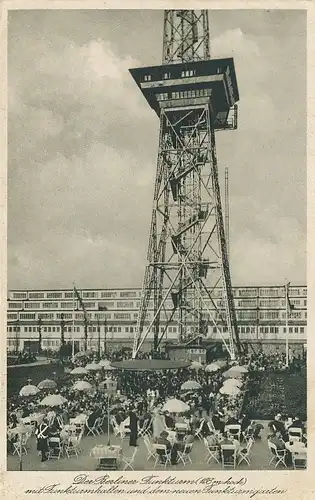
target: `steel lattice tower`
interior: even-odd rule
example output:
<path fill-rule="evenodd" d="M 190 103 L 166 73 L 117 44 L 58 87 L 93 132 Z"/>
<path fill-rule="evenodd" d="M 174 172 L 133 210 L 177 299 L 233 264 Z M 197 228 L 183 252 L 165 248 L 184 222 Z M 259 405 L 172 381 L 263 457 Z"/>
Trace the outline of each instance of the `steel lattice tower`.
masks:
<path fill-rule="evenodd" d="M 135 359 L 144 339 L 153 332 L 154 338 L 154 350 L 158 349 L 167 327 L 176 323 L 179 327 L 179 341 L 183 342 L 195 336 L 207 335 L 208 325 L 215 326 L 231 357 L 235 359 L 235 349 L 240 352 L 240 347 L 230 274 L 219 183 L 215 139 L 215 130 L 230 130 L 236 128 L 236 106 L 239 96 L 233 59 L 210 59 L 208 12 L 204 10 L 166 10 L 164 17 L 163 63 L 159 66 L 130 69 L 131 74 L 148 102 L 160 118 L 159 147 L 147 260 L 133 349 Z"/>

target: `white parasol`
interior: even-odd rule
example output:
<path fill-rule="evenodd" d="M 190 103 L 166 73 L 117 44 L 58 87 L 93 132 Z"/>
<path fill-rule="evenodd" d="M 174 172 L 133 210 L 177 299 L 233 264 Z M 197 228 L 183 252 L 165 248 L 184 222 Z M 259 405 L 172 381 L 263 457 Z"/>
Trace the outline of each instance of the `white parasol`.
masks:
<path fill-rule="evenodd" d="M 79 381 L 74 384 L 73 387 L 74 390 L 79 391 L 91 390 L 93 387 L 89 382 L 82 380 L 83 381 Z"/>
<path fill-rule="evenodd" d="M 175 398 L 173 398 L 166 401 L 162 408 L 162 411 L 167 411 L 171 413 L 183 413 L 188 412 L 190 408 L 189 405 L 182 401 Z"/>
<path fill-rule="evenodd" d="M 41 406 L 49 406 L 51 407 L 56 406 L 60 406 L 68 401 L 65 398 L 59 394 L 52 394 L 54 395 L 49 395 L 44 398 L 39 404 Z"/>
<path fill-rule="evenodd" d="M 70 373 L 72 375 L 84 375 L 88 374 L 88 370 L 86 368 L 82 367 L 77 367 L 73 369 Z"/>
<path fill-rule="evenodd" d="M 36 395 L 39 391 L 39 390 L 36 386 L 29 384 L 24 386 L 23 386 L 19 392 L 20 396 L 25 397 L 32 396 Z"/>

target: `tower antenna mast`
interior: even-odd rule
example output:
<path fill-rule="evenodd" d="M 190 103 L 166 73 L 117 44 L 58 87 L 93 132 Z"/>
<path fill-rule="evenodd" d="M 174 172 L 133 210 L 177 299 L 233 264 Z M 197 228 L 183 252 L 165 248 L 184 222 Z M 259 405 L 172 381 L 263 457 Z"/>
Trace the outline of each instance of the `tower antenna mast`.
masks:
<path fill-rule="evenodd" d="M 156 177 L 147 258 L 136 330 L 134 337 L 133 358 L 136 358 L 145 340 L 153 336 L 154 352 L 158 350 L 167 329 L 176 330 L 179 342 L 186 342 L 192 338 L 209 335 L 209 325 L 214 340 L 221 339 L 232 359 L 241 351 L 232 288 L 219 182 L 215 138 L 215 131 L 236 129 L 236 106 L 239 96 L 233 58 L 210 59 L 208 10 L 166 10 L 164 15 L 163 56 L 161 65 L 131 69 L 131 74 L 149 104 L 159 117 L 160 127 Z"/>

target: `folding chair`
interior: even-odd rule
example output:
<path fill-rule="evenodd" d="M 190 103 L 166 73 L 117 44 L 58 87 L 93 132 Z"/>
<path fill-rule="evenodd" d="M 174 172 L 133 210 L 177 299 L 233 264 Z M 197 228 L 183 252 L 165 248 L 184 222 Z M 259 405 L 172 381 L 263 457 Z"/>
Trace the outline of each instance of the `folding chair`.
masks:
<path fill-rule="evenodd" d="M 80 452 L 80 451 L 78 447 L 78 438 L 77 438 L 73 436 L 69 436 L 68 440 L 65 443 L 64 448 L 67 458 L 71 458 L 73 456 L 79 457 L 78 456 Z"/>
<path fill-rule="evenodd" d="M 58 461 L 63 453 L 63 446 L 59 437 L 50 437 L 48 441 L 48 454 L 47 458 L 50 459 L 58 459 Z"/>
<path fill-rule="evenodd" d="M 20 453 L 22 450 L 22 454 L 26 454 L 28 453 L 27 448 L 27 442 L 29 438 L 30 435 L 27 433 L 19 436 L 18 440 L 15 442 L 13 442 L 13 455 L 16 454 L 20 457 Z"/>
<path fill-rule="evenodd" d="M 167 464 L 171 465 L 171 450 L 167 450 L 167 446 L 163 444 L 153 444 L 153 447 L 156 453 L 156 457 L 154 466 L 155 468 L 158 463 L 161 463 L 160 459 L 163 457 L 164 459 L 165 457 L 165 464 L 164 462 L 165 468 Z"/>
<path fill-rule="evenodd" d="M 292 427 L 288 429 L 289 441 L 302 441 L 303 433 L 301 428 L 296 427 Z"/>
<path fill-rule="evenodd" d="M 220 464 L 219 455 L 219 446 L 215 445 L 209 445 L 206 438 L 203 438 L 204 443 L 207 454 L 205 458 L 208 464 L 209 463 L 213 460 L 214 460 L 219 464 Z"/>
<path fill-rule="evenodd" d="M 129 436 L 131 431 L 130 432 L 130 428 L 128 426 L 121 424 L 120 427 L 120 438 L 123 439 Z"/>
<path fill-rule="evenodd" d="M 250 464 L 250 453 L 254 440 L 251 438 L 249 438 L 249 439 L 247 442 L 246 448 L 240 449 L 238 453 L 238 464 L 242 463 L 244 460 L 249 466 Z"/>
<path fill-rule="evenodd" d="M 204 419 L 203 419 L 200 424 L 198 429 L 195 431 L 194 436 L 195 437 L 197 437 L 200 441 L 204 438 L 203 437 L 201 433 L 203 427 L 204 421 Z"/>
<path fill-rule="evenodd" d="M 178 459 L 182 462 L 184 466 L 188 463 L 190 463 L 192 464 L 191 456 L 190 455 L 193 445 L 193 443 L 188 443 L 190 444 L 185 444 L 184 449 L 181 453 L 181 451 L 178 451 Z"/>
<path fill-rule="evenodd" d="M 105 414 L 98 418 L 100 419 L 97 425 L 97 429 L 100 435 L 101 434 L 104 432 L 103 426 L 105 418 Z"/>
<path fill-rule="evenodd" d="M 231 468 L 235 469 L 236 467 L 236 449 L 235 445 L 232 445 L 224 444 L 220 446 L 221 450 L 221 454 L 222 466 L 224 468 Z"/>
<path fill-rule="evenodd" d="M 148 455 L 147 456 L 147 462 L 151 457 L 155 459 L 156 459 L 156 452 L 148 436 L 146 435 L 143 436 L 144 440 L 144 443 L 146 447 Z"/>
<path fill-rule="evenodd" d="M 125 467 L 123 469 L 124 471 L 128 469 L 133 470 L 134 470 L 133 464 L 138 450 L 138 447 L 136 447 L 135 446 L 134 451 L 131 457 L 127 457 L 123 456 L 122 459 L 122 463 L 126 464 L 125 465 Z"/>
<path fill-rule="evenodd" d="M 93 425 L 93 426 L 90 427 L 88 423 L 88 419 L 86 422 L 87 432 L 86 436 L 87 435 L 88 437 L 91 433 L 93 436 L 97 436 L 100 435 L 99 429 L 98 428 L 101 420 L 99 416 L 95 421 Z"/>
<path fill-rule="evenodd" d="M 113 431 L 116 438 L 119 434 L 120 436 L 120 427 L 117 422 L 115 417 L 113 415 L 110 419 L 110 423 L 113 429 Z"/>
<path fill-rule="evenodd" d="M 274 464 L 276 469 L 279 464 L 285 465 L 283 466 L 287 467 L 287 466 L 285 462 L 286 453 L 286 449 L 280 450 L 277 449 L 276 445 L 268 440 L 268 447 L 272 455 L 272 457 L 269 463 L 269 465 Z"/>
<path fill-rule="evenodd" d="M 307 467 L 307 455 L 306 450 L 302 449 L 301 451 L 296 452 L 292 452 L 292 458 L 293 468 L 296 469 L 306 469 Z"/>
<path fill-rule="evenodd" d="M 151 422 L 149 421 L 151 420 L 145 420 L 142 427 L 139 427 L 138 432 L 138 436 L 140 437 L 144 437 L 144 436 L 149 434 L 149 427 Z"/>
<path fill-rule="evenodd" d="M 241 431 L 241 425 L 237 424 L 230 424 L 225 427 L 225 429 L 229 438 L 236 439 L 239 441 L 240 441 Z"/>

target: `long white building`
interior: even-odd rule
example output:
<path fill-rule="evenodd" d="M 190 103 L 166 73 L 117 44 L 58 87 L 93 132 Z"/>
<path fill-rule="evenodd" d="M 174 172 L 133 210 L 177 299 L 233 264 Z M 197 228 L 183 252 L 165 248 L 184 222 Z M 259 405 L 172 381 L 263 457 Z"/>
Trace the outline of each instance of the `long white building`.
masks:
<path fill-rule="evenodd" d="M 61 290 L 12 290 L 8 292 L 7 311 L 7 350 L 12 351 L 27 349 L 38 351 L 39 328 L 41 331 L 42 343 L 40 348 L 56 350 L 60 347 L 62 330 L 66 342 L 73 339 L 79 349 L 84 349 L 84 317 L 83 312 L 71 288 Z M 88 326 L 88 347 L 96 350 L 100 336 L 102 348 L 115 349 L 121 345 L 131 345 L 136 325 L 141 291 L 138 287 L 126 289 L 84 289 L 79 292 L 87 312 Z M 234 297 L 239 327 L 240 339 L 245 343 L 270 345 L 275 344 L 284 345 L 286 336 L 286 303 L 284 285 L 253 287 L 234 287 Z M 290 314 L 288 332 L 290 344 L 298 347 L 305 346 L 307 335 L 307 289 L 305 285 L 291 286 L 289 291 L 290 301 L 294 308 Z M 164 334 L 163 340 L 175 341 L 179 334 L 175 316 L 174 321 L 164 333 L 164 326 L 159 327 Z M 216 327 L 210 322 L 208 328 L 208 338 L 216 341 L 220 339 Z M 220 289 L 216 297 L 218 307 L 223 306 Z M 148 338 L 147 347 L 152 341 L 153 333 Z M 174 306 L 170 303 L 166 305 L 171 309 Z M 149 316 L 152 320 L 153 309 Z M 209 301 L 208 308 L 213 308 Z"/>

